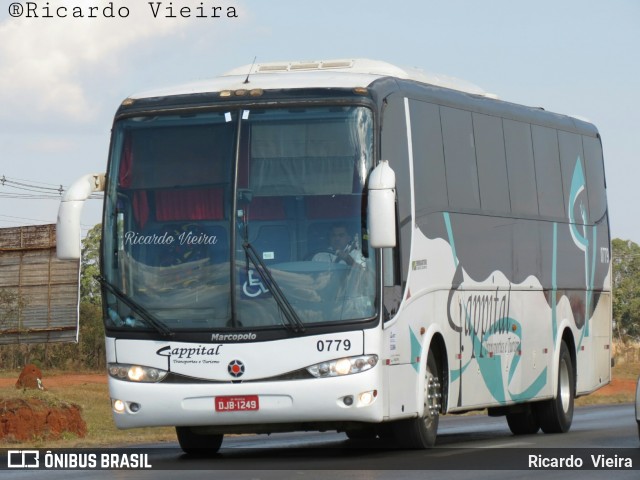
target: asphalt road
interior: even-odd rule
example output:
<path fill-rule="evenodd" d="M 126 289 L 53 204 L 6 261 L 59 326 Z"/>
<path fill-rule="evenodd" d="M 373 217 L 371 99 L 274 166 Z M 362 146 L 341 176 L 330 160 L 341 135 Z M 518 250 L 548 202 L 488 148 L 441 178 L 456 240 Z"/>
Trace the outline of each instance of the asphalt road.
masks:
<path fill-rule="evenodd" d="M 569 433 L 556 435 L 539 434 L 514 437 L 510 432 L 503 418 L 490 418 L 483 415 L 461 416 L 446 416 L 441 419 L 437 448 L 425 451 L 404 451 L 382 446 L 375 442 L 358 443 L 347 440 L 343 433 L 303 433 L 226 437 L 219 454 L 209 459 L 191 458 L 183 455 L 176 444 L 145 445 L 128 448 L 127 452 L 146 453 L 153 470 L 112 470 L 104 471 L 82 470 L 50 470 L 45 473 L 48 480 L 145 478 L 150 479 L 202 479 L 205 474 L 207 478 L 249 479 L 253 480 L 346 478 L 353 479 L 404 479 L 435 478 L 439 480 L 456 479 L 581 479 L 640 479 L 640 442 L 632 404 L 578 408 L 575 412 L 572 429 Z M 547 470 L 536 468 L 536 463 L 560 460 L 576 464 L 580 459 L 583 464 L 571 470 Z M 6 470 L 1 475 L 3 479 L 42 478 L 44 471 Z M 592 468 L 594 461 L 610 461 L 619 468 Z M 626 468 L 627 457 L 633 464 L 633 469 Z"/>

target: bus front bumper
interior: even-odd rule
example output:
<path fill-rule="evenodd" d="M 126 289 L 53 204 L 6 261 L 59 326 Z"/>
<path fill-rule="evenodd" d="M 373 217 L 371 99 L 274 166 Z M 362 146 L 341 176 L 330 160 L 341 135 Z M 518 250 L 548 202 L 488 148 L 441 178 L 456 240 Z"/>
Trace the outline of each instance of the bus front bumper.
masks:
<path fill-rule="evenodd" d="M 381 422 L 383 418 L 382 386 L 380 368 L 374 368 L 365 372 L 340 377 L 320 378 L 283 382 L 207 383 L 137 383 L 109 378 L 109 387 L 115 424 L 120 429 L 154 426 L 220 426 L 236 433 L 255 433 L 269 430 L 266 425 L 274 425 L 273 431 L 278 431 L 277 425 L 338 423 L 343 422 Z"/>

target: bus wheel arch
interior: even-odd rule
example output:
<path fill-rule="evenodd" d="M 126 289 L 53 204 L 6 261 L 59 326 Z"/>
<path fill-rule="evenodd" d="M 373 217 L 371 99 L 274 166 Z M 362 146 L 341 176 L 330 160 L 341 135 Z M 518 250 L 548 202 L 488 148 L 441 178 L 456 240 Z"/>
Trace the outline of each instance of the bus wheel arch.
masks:
<path fill-rule="evenodd" d="M 427 352 L 433 352 L 437 366 L 437 374 L 440 384 L 440 392 L 441 396 L 440 401 L 440 413 L 446 413 L 446 409 L 448 396 L 449 378 L 449 369 L 447 356 L 446 345 L 443 336 L 439 333 L 436 332 L 431 339 Z"/>
<path fill-rule="evenodd" d="M 426 361 L 420 370 L 425 378 L 418 383 L 420 401 L 425 404 L 422 413 L 416 417 L 393 422 L 390 426 L 394 443 L 410 449 L 424 449 L 434 447 L 436 440 L 440 413 L 445 412 L 444 394 L 446 390 L 445 385 L 448 377 L 448 373 L 444 341 L 439 333 L 435 333 L 426 350 Z"/>

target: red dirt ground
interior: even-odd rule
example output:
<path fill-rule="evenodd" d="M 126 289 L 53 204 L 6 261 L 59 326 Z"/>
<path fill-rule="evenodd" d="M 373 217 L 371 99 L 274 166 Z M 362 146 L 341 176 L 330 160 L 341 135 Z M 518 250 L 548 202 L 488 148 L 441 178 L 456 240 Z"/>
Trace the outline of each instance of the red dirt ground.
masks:
<path fill-rule="evenodd" d="M 86 423 L 82 418 L 80 408 L 76 405 L 70 404 L 58 406 L 52 406 L 42 400 L 35 398 L 12 398 L 0 401 L 0 443 L 26 441 L 36 439 L 59 439 L 65 431 L 72 433 L 79 437 L 86 437 L 87 429 Z"/>
<path fill-rule="evenodd" d="M 60 439 L 64 433 L 71 433 L 81 438 L 87 435 L 87 426 L 82 416 L 80 406 L 62 403 L 58 406 L 53 406 L 38 398 L 22 398 L 18 395 L 14 398 L 0 399 L 0 444 L 38 439 Z M 47 377 L 41 381 L 46 390 L 53 390 L 57 388 L 90 383 L 107 383 L 106 374 L 74 374 Z M 16 385 L 15 379 L 9 378 L 0 378 L 0 387 L 11 387 Z M 24 375 L 21 375 L 20 379 L 24 379 Z"/>
<path fill-rule="evenodd" d="M 631 394 L 635 394 L 636 384 L 636 380 L 626 379 L 619 379 L 613 378 L 611 383 L 600 389 L 591 395 L 598 396 L 610 396 L 627 393 Z"/>

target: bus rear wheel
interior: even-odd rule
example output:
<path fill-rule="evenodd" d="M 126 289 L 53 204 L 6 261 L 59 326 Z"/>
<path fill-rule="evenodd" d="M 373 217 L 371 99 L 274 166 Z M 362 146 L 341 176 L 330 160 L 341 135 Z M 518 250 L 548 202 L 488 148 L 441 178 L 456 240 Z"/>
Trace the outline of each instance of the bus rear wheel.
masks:
<path fill-rule="evenodd" d="M 196 456 L 207 456 L 212 455 L 218 452 L 222 443 L 224 435 L 222 434 L 216 434 L 198 433 L 197 429 L 190 427 L 176 427 L 176 432 L 179 444 L 181 448 L 186 454 Z"/>
<path fill-rule="evenodd" d="M 535 413 L 537 420 L 544 433 L 564 433 L 569 431 L 572 423 L 574 406 L 575 390 L 575 375 L 572 361 L 569 349 L 564 341 L 561 343 L 559 360 L 557 392 L 556 398 L 547 400 L 536 404 Z"/>

